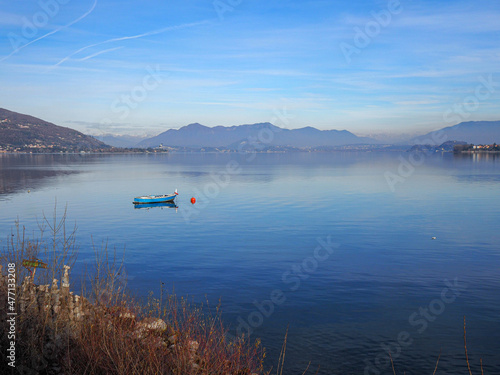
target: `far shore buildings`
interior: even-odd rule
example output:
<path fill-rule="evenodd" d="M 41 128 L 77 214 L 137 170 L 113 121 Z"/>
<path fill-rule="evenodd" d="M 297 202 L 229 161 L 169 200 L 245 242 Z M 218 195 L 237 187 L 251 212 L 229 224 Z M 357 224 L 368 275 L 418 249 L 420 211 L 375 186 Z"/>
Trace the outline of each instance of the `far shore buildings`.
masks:
<path fill-rule="evenodd" d="M 498 147 L 496 144 L 491 144 L 493 145 L 473 145 L 473 149 L 486 149 L 484 150 L 492 149 Z"/>

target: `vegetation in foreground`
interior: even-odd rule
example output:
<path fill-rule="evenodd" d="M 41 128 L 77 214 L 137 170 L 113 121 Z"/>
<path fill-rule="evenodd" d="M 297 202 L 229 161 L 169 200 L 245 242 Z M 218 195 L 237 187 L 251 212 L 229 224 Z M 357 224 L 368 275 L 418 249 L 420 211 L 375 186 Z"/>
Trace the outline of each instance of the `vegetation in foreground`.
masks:
<path fill-rule="evenodd" d="M 220 318 L 219 308 L 213 315 L 206 307 L 190 305 L 185 299 L 178 299 L 174 296 L 162 296 L 158 299 L 150 297 L 146 304 L 139 303 L 127 295 L 121 278 L 122 266 L 115 255 L 109 256 L 106 247 L 96 251 L 96 265 L 85 279 L 84 286 L 78 296 L 69 291 L 68 266 L 72 266 L 76 258 L 75 229 L 68 231 L 66 227 L 66 215 L 57 221 L 55 211 L 53 220 L 44 219 L 37 238 L 28 237 L 24 228 L 17 224 L 2 255 L 1 263 L 4 267 L 1 281 L 0 300 L 7 301 L 9 266 L 15 265 L 15 308 L 18 314 L 15 318 L 15 368 L 9 365 L 10 361 L 3 350 L 0 373 L 51 374 L 263 374 L 264 350 L 258 341 L 252 343 L 245 339 L 229 340 Z M 39 269 L 33 277 L 22 265 L 23 259 L 41 259 L 48 264 L 46 269 Z M 0 311 L 3 332 L 9 332 L 8 314 L 10 305 L 2 303 Z M 10 341 L 8 335 L 1 335 L 1 348 L 9 348 Z"/>

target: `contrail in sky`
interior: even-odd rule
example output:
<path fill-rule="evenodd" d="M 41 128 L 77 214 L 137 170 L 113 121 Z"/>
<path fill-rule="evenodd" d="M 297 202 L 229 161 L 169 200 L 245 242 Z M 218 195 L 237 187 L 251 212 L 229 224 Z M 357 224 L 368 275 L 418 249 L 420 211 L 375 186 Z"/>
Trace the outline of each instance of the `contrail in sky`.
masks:
<path fill-rule="evenodd" d="M 85 57 L 78 60 L 79 61 L 84 61 L 99 55 L 104 53 L 109 52 L 123 48 L 123 46 L 119 46 L 119 47 L 112 48 L 100 51 Z"/>
<path fill-rule="evenodd" d="M 207 20 L 198 22 L 179 25 L 166 27 L 161 29 L 155 30 L 140 34 L 132 36 L 127 36 L 114 38 L 86 46 L 81 48 L 67 56 L 54 65 L 53 64 L 53 68 L 60 65 L 78 53 L 87 49 L 107 43 L 118 41 L 134 39 L 162 33 L 168 31 L 201 25 L 210 22 Z"/>
<path fill-rule="evenodd" d="M 90 14 L 95 8 L 97 4 L 97 0 L 95 0 L 90 10 L 75 20 L 48 33 L 18 48 L 12 52 L 8 55 L 0 59 L 0 62 L 2 62 L 20 50 L 34 43 L 51 35 L 72 25 L 78 22 Z"/>

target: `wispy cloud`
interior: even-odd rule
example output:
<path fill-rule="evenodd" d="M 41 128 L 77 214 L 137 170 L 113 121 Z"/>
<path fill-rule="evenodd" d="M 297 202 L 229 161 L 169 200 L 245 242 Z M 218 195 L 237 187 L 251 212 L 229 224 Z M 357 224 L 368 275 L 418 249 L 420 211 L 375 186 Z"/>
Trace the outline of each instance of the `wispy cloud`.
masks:
<path fill-rule="evenodd" d="M 12 52 L 8 55 L 0 59 L 0 63 L 4 61 L 22 49 L 47 37 L 56 33 L 75 24 L 83 19 L 93 12 L 97 4 L 97 0 L 95 0 L 91 8 L 85 13 L 76 19 L 69 23 L 65 25 L 61 26 L 42 36 L 27 43 L 26 44 L 19 47 Z"/>
<path fill-rule="evenodd" d="M 54 68 L 62 64 L 77 54 L 85 50 L 98 46 L 109 43 L 128 40 L 136 39 L 158 34 L 179 29 L 198 26 L 209 22 L 208 20 L 204 20 L 199 22 L 189 23 L 167 27 L 135 35 L 131 36 L 118 37 L 109 39 L 104 41 L 88 45 L 79 49 L 60 60 L 59 62 L 53 65 Z"/>
<path fill-rule="evenodd" d="M 473 32 L 494 32 L 500 30 L 500 12 L 491 11 L 487 12 L 481 11 L 467 11 L 451 12 L 448 10 L 443 10 L 437 14 L 435 11 L 431 14 L 403 14 L 400 18 L 395 21 L 395 26 L 400 27 L 406 27 L 422 29 L 428 32 L 432 30 L 453 30 L 458 33 Z"/>
<path fill-rule="evenodd" d="M 23 23 L 22 18 L 23 17 L 16 14 L 9 13 L 0 11 L 0 25 L 3 26 L 15 26 L 22 27 Z"/>
<path fill-rule="evenodd" d="M 281 90 L 282 89 L 276 88 L 271 88 L 259 87 L 256 87 L 252 88 L 246 88 L 245 90 L 253 92 L 269 92 Z"/>
<path fill-rule="evenodd" d="M 92 58 L 105 53 L 117 50 L 123 48 L 123 46 L 119 46 L 119 47 L 112 48 L 100 51 L 87 56 L 78 60 L 79 61 L 84 61 Z"/>
<path fill-rule="evenodd" d="M 157 126 L 139 127 L 135 124 L 130 123 L 112 122 L 100 122 L 78 121 L 71 120 L 63 122 L 70 127 L 78 129 L 86 134 L 90 134 L 96 136 L 100 136 L 112 134 L 116 135 L 117 134 L 127 135 L 133 137 L 138 137 L 142 138 L 147 137 L 154 136 L 165 130 L 163 126 Z"/>

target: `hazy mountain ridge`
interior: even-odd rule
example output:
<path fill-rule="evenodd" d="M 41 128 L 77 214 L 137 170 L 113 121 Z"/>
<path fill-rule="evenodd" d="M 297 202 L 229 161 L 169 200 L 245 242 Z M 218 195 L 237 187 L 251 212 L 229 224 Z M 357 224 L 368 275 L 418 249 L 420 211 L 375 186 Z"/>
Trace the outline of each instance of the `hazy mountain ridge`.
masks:
<path fill-rule="evenodd" d="M 460 141 L 475 144 L 485 144 L 500 143 L 500 121 L 471 121 L 467 122 L 463 122 L 456 125 L 443 128 L 412 139 L 408 143 L 414 145 L 412 144 L 422 145 L 426 144 L 431 145 L 438 145 L 447 141 Z"/>
<path fill-rule="evenodd" d="M 0 108 L 0 147 L 7 150 L 43 150 L 50 149 L 60 151 L 64 150 L 73 151 L 77 151 L 103 149 L 107 149 L 111 147 L 103 143 L 90 136 L 69 128 L 59 126 L 35 117 L 15 112 Z"/>
<path fill-rule="evenodd" d="M 310 126 L 298 129 L 287 129 L 278 127 L 270 123 L 245 124 L 226 127 L 222 126 L 208 127 L 195 122 L 179 129 L 170 129 L 156 136 L 145 139 L 137 136 L 106 134 L 99 137 L 101 141 L 72 129 L 53 124 L 35 117 L 0 108 L 0 150 L 25 150 L 33 151 L 38 149 L 72 151 L 108 149 L 115 147 L 156 147 L 160 146 L 184 149 L 216 149 L 236 150 L 241 149 L 272 150 L 327 149 L 342 146 L 365 147 L 362 145 L 368 145 L 370 149 L 386 146 L 391 143 L 371 138 L 358 136 L 346 130 L 320 130 Z M 409 145 L 425 145 L 438 146 L 450 141 L 455 141 L 476 144 L 485 144 L 500 143 L 500 121 L 469 121 L 434 131 L 411 139 L 403 143 Z"/>
<path fill-rule="evenodd" d="M 136 146 L 140 142 L 148 138 L 149 137 L 141 136 L 122 135 L 108 134 L 102 135 L 97 135 L 93 137 L 104 143 L 115 147 L 126 148 L 131 148 Z"/>
<path fill-rule="evenodd" d="M 137 146 L 144 147 L 157 147 L 161 144 L 174 147 L 222 147 L 235 149 L 241 144 L 252 140 L 256 143 L 265 144 L 269 146 L 306 147 L 337 146 L 352 144 L 376 144 L 380 142 L 370 138 L 359 137 L 346 130 L 321 130 L 311 127 L 296 129 L 291 129 L 280 128 L 270 123 L 248 124 L 228 127 L 218 126 L 211 128 L 197 123 L 193 123 L 178 129 L 170 129 L 156 136 L 140 142 Z"/>

